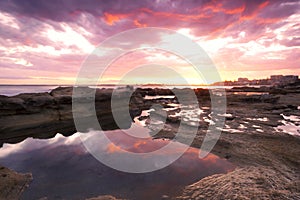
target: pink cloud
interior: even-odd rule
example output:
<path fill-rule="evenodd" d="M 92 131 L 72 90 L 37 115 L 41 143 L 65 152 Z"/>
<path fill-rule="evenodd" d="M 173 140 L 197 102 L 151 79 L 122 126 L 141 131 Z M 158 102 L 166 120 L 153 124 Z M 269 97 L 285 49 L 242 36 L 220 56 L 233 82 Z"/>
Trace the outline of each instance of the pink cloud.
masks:
<path fill-rule="evenodd" d="M 1 80 L 3 84 L 9 81 L 22 82 L 30 82 L 30 77 L 47 77 L 53 83 L 56 77 L 69 77 L 68 81 L 74 78 L 86 56 L 102 41 L 111 36 L 122 31 L 140 27 L 161 27 L 176 30 L 183 28 L 188 29 L 193 37 L 206 41 L 230 40 L 213 52 L 209 52 L 219 68 L 234 71 L 250 70 L 259 75 L 259 71 L 275 69 L 276 71 L 297 69 L 299 50 L 299 16 L 300 4 L 296 1 L 237 1 L 211 1 L 207 0 L 193 1 L 189 0 L 179 1 L 153 1 L 147 0 L 134 2 L 125 0 L 109 1 L 75 1 L 67 0 L 62 2 L 58 1 L 25 1 L 13 0 L 0 2 L 0 54 L 1 70 L 6 73 Z M 160 38 L 156 35 L 142 35 L 135 38 L 137 42 L 156 43 Z M 130 60 L 123 59 L 123 66 L 129 67 L 141 61 L 148 61 L 141 55 L 136 55 Z M 129 44 L 125 48 L 130 48 L 130 38 L 128 38 Z M 112 71 L 112 75 L 118 73 Z"/>

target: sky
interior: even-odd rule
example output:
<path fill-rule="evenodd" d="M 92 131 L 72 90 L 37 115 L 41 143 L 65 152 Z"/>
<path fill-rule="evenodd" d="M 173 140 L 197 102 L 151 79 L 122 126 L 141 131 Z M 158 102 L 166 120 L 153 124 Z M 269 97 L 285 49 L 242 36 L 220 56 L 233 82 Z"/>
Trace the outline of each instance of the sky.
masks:
<path fill-rule="evenodd" d="M 0 84 L 74 84 L 78 73 L 86 59 L 95 49 L 99 44 L 115 35 L 135 28 L 154 27 L 170 29 L 189 38 L 201 46 L 211 59 L 218 71 L 222 80 L 235 80 L 239 77 L 246 77 L 250 79 L 265 78 L 275 74 L 293 75 L 300 75 L 300 1 L 294 0 L 280 1 L 254 0 L 248 1 L 244 0 L 180 0 L 176 1 L 166 0 L 87 0 L 83 1 L 61 0 L 0 0 Z M 204 81 L 198 75 L 190 64 L 178 56 L 171 53 L 158 50 L 136 50 L 120 57 L 112 62 L 101 78 L 102 83 L 120 83 L 120 79 L 125 76 L 130 83 L 162 83 L 181 84 L 180 79 L 167 70 L 151 66 L 126 75 L 133 68 L 146 65 L 159 64 L 164 67 L 175 70 L 177 74 L 187 79 L 189 84 L 200 84 Z M 162 35 L 146 35 L 138 37 L 141 46 L 145 43 L 155 44 L 161 40 Z M 137 41 L 136 37 L 125 38 L 129 44 Z"/>

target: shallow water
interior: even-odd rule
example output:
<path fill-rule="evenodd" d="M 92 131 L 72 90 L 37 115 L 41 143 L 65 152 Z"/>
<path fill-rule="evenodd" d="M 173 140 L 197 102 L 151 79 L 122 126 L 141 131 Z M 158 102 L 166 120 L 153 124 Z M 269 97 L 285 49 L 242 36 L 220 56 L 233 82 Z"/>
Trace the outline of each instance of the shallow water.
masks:
<path fill-rule="evenodd" d="M 238 95 L 244 95 L 248 96 L 257 95 L 267 95 L 270 93 L 266 92 L 233 92 L 233 94 Z"/>
<path fill-rule="evenodd" d="M 275 127 L 275 130 L 279 132 L 281 132 L 281 131 L 288 134 L 296 136 L 300 136 L 300 126 L 295 125 L 295 124 L 290 122 L 282 121 L 283 125 L 282 125 Z"/>
<path fill-rule="evenodd" d="M 116 170 L 108 167 L 96 160 L 85 148 L 80 139 L 83 133 L 76 133 L 68 138 L 58 134 L 53 138 L 49 139 L 35 139 L 29 138 L 22 142 L 17 144 L 5 144 L 0 150 L 0 164 L 13 169 L 19 172 L 31 172 L 33 175 L 33 181 L 28 189 L 23 193 L 22 199 L 36 199 L 44 197 L 48 197 L 48 199 L 83 199 L 96 196 L 109 194 L 120 198 L 135 199 L 160 199 L 163 195 L 172 196 L 179 195 L 182 188 L 207 176 L 218 173 L 224 173 L 233 170 L 234 166 L 229 162 L 210 153 L 205 159 L 199 159 L 199 150 L 194 148 L 190 148 L 176 161 L 167 167 L 160 170 L 148 173 L 135 174 L 122 172 Z M 107 131 L 104 133 L 111 141 L 113 145 L 110 144 L 106 146 L 99 144 L 102 150 L 109 156 L 115 154 L 122 156 L 119 150 L 122 149 L 137 153 L 148 152 L 152 152 L 171 142 L 167 140 L 154 140 L 150 138 L 138 138 L 127 135 L 121 130 Z M 95 131 L 91 131 L 84 134 L 95 134 Z M 175 142 L 179 148 L 183 145 Z"/>
<path fill-rule="evenodd" d="M 11 85 L 0 85 L 0 95 L 11 96 L 13 96 L 22 93 L 36 93 L 45 92 L 49 92 L 53 89 L 57 88 L 59 86 L 43 85 L 25 85 L 21 86 Z"/>
<path fill-rule="evenodd" d="M 173 95 L 159 95 L 151 96 L 147 95 L 143 98 L 146 100 L 150 100 L 161 99 L 173 99 L 176 97 Z"/>

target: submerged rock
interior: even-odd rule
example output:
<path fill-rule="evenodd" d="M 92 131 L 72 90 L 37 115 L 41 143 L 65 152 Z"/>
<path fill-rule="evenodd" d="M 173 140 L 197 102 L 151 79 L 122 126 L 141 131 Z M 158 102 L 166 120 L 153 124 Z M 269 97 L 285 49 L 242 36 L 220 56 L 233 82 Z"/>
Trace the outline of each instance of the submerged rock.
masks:
<path fill-rule="evenodd" d="M 32 180 L 32 175 L 28 173 L 29 174 L 21 174 L 13 171 L 7 168 L 0 166 L 0 199 L 3 200 L 15 200 L 19 199 L 22 193 L 29 185 Z"/>

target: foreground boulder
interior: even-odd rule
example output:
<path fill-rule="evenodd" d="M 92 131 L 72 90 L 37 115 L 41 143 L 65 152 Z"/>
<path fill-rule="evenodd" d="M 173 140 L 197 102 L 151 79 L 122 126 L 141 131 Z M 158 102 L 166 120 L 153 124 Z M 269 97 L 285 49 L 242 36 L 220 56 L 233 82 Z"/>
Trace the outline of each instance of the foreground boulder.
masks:
<path fill-rule="evenodd" d="M 198 182 L 186 187 L 182 196 L 178 197 L 178 199 L 186 200 L 191 199 L 197 199 L 201 200 L 208 199 L 287 199 L 298 199 L 299 193 L 300 181 L 296 182 L 291 180 L 286 179 L 281 176 L 277 176 L 278 172 L 270 168 L 262 167 L 247 167 L 245 168 L 239 168 L 234 171 L 227 174 L 220 174 L 214 175 L 204 178 Z"/>

